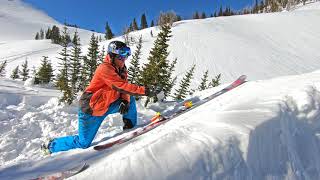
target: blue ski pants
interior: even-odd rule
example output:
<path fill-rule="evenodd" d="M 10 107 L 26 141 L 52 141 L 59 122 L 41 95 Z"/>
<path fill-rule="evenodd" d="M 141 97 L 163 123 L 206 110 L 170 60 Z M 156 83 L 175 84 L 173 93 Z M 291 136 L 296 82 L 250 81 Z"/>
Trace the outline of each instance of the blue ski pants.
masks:
<path fill-rule="evenodd" d="M 112 103 L 109 107 L 107 112 L 102 116 L 94 116 L 83 113 L 79 108 L 78 115 L 78 135 L 62 137 L 53 139 L 50 144 L 49 147 L 50 152 L 53 153 L 61 151 L 65 151 L 76 148 L 89 148 L 102 122 L 107 115 L 119 112 L 119 107 L 121 100 L 119 99 Z M 129 109 L 127 114 L 123 114 L 123 118 L 130 119 L 134 127 L 137 123 L 137 115 L 136 104 L 134 96 L 131 96 Z"/>

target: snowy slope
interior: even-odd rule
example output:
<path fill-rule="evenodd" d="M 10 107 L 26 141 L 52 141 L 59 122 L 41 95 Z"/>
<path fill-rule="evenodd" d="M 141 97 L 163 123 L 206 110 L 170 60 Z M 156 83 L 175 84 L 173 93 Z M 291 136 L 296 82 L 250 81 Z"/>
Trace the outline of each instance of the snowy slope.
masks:
<path fill-rule="evenodd" d="M 169 42 L 169 48 L 170 52 L 169 59 L 172 60 L 177 57 L 178 61 L 176 71 L 173 73 L 181 78 L 189 68 L 196 63 L 195 80 L 194 86 L 199 85 L 202 76 L 207 69 L 211 78 L 220 73 L 222 73 L 222 82 L 228 82 L 242 74 L 246 74 L 256 80 L 263 79 L 285 75 L 291 75 L 304 73 L 313 71 L 320 68 L 320 52 L 318 47 L 320 46 L 320 23 L 318 22 L 320 18 L 320 2 L 316 2 L 303 7 L 305 10 L 298 9 L 293 11 L 277 13 L 245 15 L 241 16 L 210 18 L 199 20 L 187 20 L 175 23 L 172 29 L 172 37 Z M 155 35 L 159 30 L 155 27 L 132 33 L 132 36 L 138 38 L 141 34 L 143 38 L 142 62 L 146 62 L 155 37 L 151 38 L 150 31 Z M 108 41 L 100 44 L 107 46 Z"/>
<path fill-rule="evenodd" d="M 320 52 L 318 48 L 320 44 L 319 3 L 314 3 L 307 8 L 281 13 L 212 18 L 179 22 L 173 28 L 173 36 L 170 42 L 170 58 L 178 57 L 177 75 L 183 74 L 193 63 L 197 64 L 196 80 L 200 80 L 202 74 L 208 68 L 212 76 L 222 72 L 223 82 L 229 82 L 241 74 L 247 74 L 250 81 L 240 87 L 209 102 L 132 141 L 103 152 L 96 152 L 91 148 L 85 150 L 79 149 L 55 154 L 50 157 L 43 157 L 40 153 L 39 147 L 46 137 L 54 137 L 68 135 L 77 133 L 77 103 L 69 106 L 58 105 L 59 91 L 50 89 L 25 85 L 21 82 L 0 78 L 0 179 L 29 179 L 70 167 L 78 163 L 86 161 L 90 164 L 90 168 L 71 179 L 278 179 L 320 179 L 319 139 L 320 111 L 320 73 L 319 68 Z M 11 57 L 11 68 L 27 57 L 37 63 L 42 54 L 56 57 L 56 47 L 47 42 L 27 40 L 31 45 L 17 44 L 13 41 L 0 45 L 7 50 L 0 53 Z M 103 142 L 116 133 L 121 131 L 122 122 L 119 113 L 106 119 L 94 140 L 94 144 Z M 142 34 L 144 38 L 143 61 L 145 61 L 154 39 L 150 35 L 150 29 L 154 34 L 158 31 L 155 27 L 132 33 L 137 37 Z M 138 102 L 139 124 L 145 124 L 146 120 L 154 115 L 154 111 L 143 107 L 141 102 Z M 223 88 L 225 84 L 213 89 L 195 93 L 194 97 L 203 98 Z M 173 104 L 153 104 L 152 109 L 172 109 Z M 108 45 L 107 40 L 100 45 Z M 18 52 L 15 47 L 22 50 Z M 304 73 L 316 70 L 311 73 Z"/>
<path fill-rule="evenodd" d="M 7 106 L 2 115 L 2 127 L 13 128 L 10 133 L 3 131 L 2 136 L 1 151 L 7 153 L 1 156 L 10 159 L 9 152 L 12 157 L 17 156 L 22 160 L 28 156 L 33 158 L 27 161 L 11 166 L 0 167 L 0 179 L 29 179 L 44 174 L 57 171 L 85 161 L 90 164 L 90 168 L 72 179 L 213 179 L 271 179 L 320 179 L 319 137 L 318 139 L 320 124 L 320 70 L 312 73 L 293 76 L 285 76 L 268 80 L 250 81 L 239 87 L 179 117 L 136 139 L 124 144 L 102 152 L 96 152 L 91 148 L 84 150 L 77 149 L 67 152 L 59 153 L 39 161 L 34 159 L 42 159 L 34 149 L 41 141 L 41 131 L 43 134 L 64 135 L 67 131 L 75 133 L 76 121 L 69 121 L 76 116 L 75 110 L 59 108 L 55 103 L 54 99 L 43 105 L 26 105 L 23 100 L 19 105 Z M 223 87 L 222 86 L 195 94 L 199 97 L 203 98 Z M 29 110 L 21 119 L 7 120 L 3 114 L 14 116 Z M 95 141 L 100 142 L 101 138 L 108 135 L 104 126 Z M 119 114 L 105 122 L 120 120 Z M 10 145 L 9 141 L 13 141 L 16 145 Z M 9 92 L 18 92 L 13 88 Z M 16 151 L 23 149 L 21 154 Z M 10 96 L 7 92 L 6 97 Z"/>
<path fill-rule="evenodd" d="M 36 32 L 39 32 L 41 28 L 45 30 L 53 24 L 59 24 L 59 23 L 44 13 L 35 9 L 19 0 L 0 0 L 0 26 L 1 24 L 0 33 L 0 43 L 5 41 L 18 40 L 29 40 L 34 39 Z"/>
<path fill-rule="evenodd" d="M 187 20 L 176 23 L 172 29 L 172 37 L 169 43 L 169 48 L 170 52 L 169 59 L 172 60 L 177 57 L 178 61 L 176 71 L 173 73 L 180 79 L 184 74 L 193 64 L 197 64 L 195 75 L 195 81 L 194 86 L 198 85 L 205 70 L 209 70 L 210 78 L 220 73 L 222 74 L 222 82 L 228 82 L 242 74 L 247 74 L 254 79 L 263 79 L 285 75 L 300 74 L 317 70 L 320 66 L 318 62 L 320 58 L 320 52 L 318 48 L 320 44 L 320 25 L 318 22 L 320 15 L 318 9 L 320 2 L 303 6 L 304 10 L 297 9 L 289 12 L 250 15 L 226 17 L 210 18 L 202 20 Z M 21 65 L 27 57 L 31 62 L 30 66 L 38 66 L 42 56 L 49 56 L 54 65 L 58 64 L 57 55 L 60 48 L 49 43 L 46 43 L 30 41 L 13 42 L 8 44 L 0 44 L 0 61 L 4 60 L 13 61 L 13 63 L 9 63 L 7 70 L 7 77 L 9 77 L 12 71 L 17 65 Z M 131 35 L 137 39 L 141 34 L 143 37 L 143 46 L 141 63 L 146 62 L 159 29 L 154 27 L 131 33 Z M 83 46 L 82 50 L 85 55 L 88 47 L 87 45 L 91 32 L 85 33 L 81 38 Z M 105 41 L 100 43 L 100 48 L 106 47 L 110 41 Z M 32 39 L 35 32 L 39 31 L 38 26 L 29 37 Z M 18 52 L 22 56 L 16 57 L 11 57 Z M 34 45 L 33 51 L 24 49 L 32 48 Z M 135 50 L 135 44 L 130 46 Z M 149 34 L 152 30 L 154 37 Z M 117 39 L 123 40 L 119 36 Z M 42 48 L 38 47 L 41 43 Z M 44 20 L 43 24 L 47 24 Z M 130 58 L 127 64 L 129 65 Z"/>
<path fill-rule="evenodd" d="M 50 40 L 34 40 L 36 33 L 42 29 L 46 31 L 48 27 L 58 26 L 62 31 L 63 25 L 59 23 L 44 13 L 19 0 L 0 0 L 0 62 L 7 60 L 8 64 L 6 71 L 7 77 L 9 77 L 13 69 L 18 65 L 22 65 L 25 60 L 27 59 L 29 63 L 29 67 L 32 68 L 32 66 L 38 67 L 43 56 L 48 56 L 55 68 L 58 64 L 57 59 L 58 53 L 61 49 L 61 46 L 53 44 L 52 45 Z M 79 35 L 81 38 L 81 43 L 84 45 L 88 44 L 91 36 L 93 32 L 86 30 L 78 29 Z M 68 27 L 70 35 L 72 36 L 76 29 L 71 27 Z M 96 33 L 94 34 L 103 36 L 104 34 Z"/>
<path fill-rule="evenodd" d="M 6 42 L 15 41 L 30 40 L 34 40 L 36 33 L 40 31 L 41 27 L 45 31 L 49 27 L 55 25 L 61 28 L 64 26 L 43 12 L 25 3 L 20 0 L 1 0 L 0 3 L 0 44 Z M 79 29 L 79 33 L 86 44 L 92 33 L 91 31 Z M 70 28 L 72 35 L 75 29 L 74 28 Z M 27 46 L 25 43 L 25 45 L 21 44 L 23 46 Z"/>

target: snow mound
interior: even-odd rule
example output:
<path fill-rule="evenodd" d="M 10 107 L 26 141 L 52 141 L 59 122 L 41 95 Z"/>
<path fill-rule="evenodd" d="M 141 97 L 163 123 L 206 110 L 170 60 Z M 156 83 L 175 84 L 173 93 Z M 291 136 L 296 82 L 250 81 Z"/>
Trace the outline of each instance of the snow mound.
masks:
<path fill-rule="evenodd" d="M 59 105 L 56 97 L 52 98 L 46 103 L 34 108 L 30 105 L 10 105 L 1 111 L 1 144 L 2 151 L 1 160 L 5 165 L 0 171 L 0 178 L 22 179 L 29 178 L 34 178 L 42 173 L 56 172 L 73 166 L 78 163 L 86 162 L 90 164 L 90 168 L 73 178 L 78 179 L 98 178 L 118 179 L 271 179 L 320 179 L 320 160 L 317 156 L 320 152 L 319 144 L 320 118 L 320 71 L 311 73 L 294 76 L 287 76 L 266 80 L 250 81 L 231 91 L 151 131 L 146 134 L 124 144 L 101 152 L 94 151 L 91 147 L 85 150 L 79 149 L 58 153 L 46 158 L 39 156 L 39 145 L 45 139 L 41 136 L 53 137 L 76 133 L 77 123 L 77 110 L 76 105 L 66 107 Z M 121 116 L 116 114 L 106 119 L 93 144 L 113 140 L 109 137 L 121 131 Z M 139 116 L 140 125 L 153 115 L 154 111 L 143 108 L 142 103 L 138 100 Z M 197 99 L 202 99 L 224 87 L 224 85 L 196 93 L 190 98 Z M 173 102 L 153 104 L 150 108 L 157 110 L 171 110 L 178 104 Z M 104 173 L 107 168 L 109 173 Z"/>

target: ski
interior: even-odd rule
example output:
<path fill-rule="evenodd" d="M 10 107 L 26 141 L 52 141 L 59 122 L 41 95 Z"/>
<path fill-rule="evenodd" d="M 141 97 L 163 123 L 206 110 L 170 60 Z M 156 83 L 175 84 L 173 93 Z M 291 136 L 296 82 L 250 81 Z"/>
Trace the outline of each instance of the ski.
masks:
<path fill-rule="evenodd" d="M 85 163 L 78 165 L 70 169 L 64 171 L 53 173 L 51 174 L 38 177 L 39 178 L 31 179 L 32 180 L 62 180 L 68 178 L 77 174 L 87 169 L 90 166 L 86 163 Z"/>
<path fill-rule="evenodd" d="M 123 144 L 124 143 L 149 131 L 171 120 L 172 119 L 177 117 L 213 99 L 237 87 L 244 83 L 246 79 L 246 75 L 242 75 L 232 83 L 226 87 L 219 91 L 203 99 L 198 102 L 194 103 L 191 101 L 185 101 L 183 104 L 182 108 L 175 112 L 170 114 L 168 113 L 163 114 L 158 113 L 151 119 L 151 123 L 148 124 L 142 127 L 136 129 L 131 132 L 123 137 L 120 138 L 110 142 L 108 142 L 105 144 L 94 146 L 94 150 L 100 151 L 103 150 L 107 149 L 115 145 Z"/>

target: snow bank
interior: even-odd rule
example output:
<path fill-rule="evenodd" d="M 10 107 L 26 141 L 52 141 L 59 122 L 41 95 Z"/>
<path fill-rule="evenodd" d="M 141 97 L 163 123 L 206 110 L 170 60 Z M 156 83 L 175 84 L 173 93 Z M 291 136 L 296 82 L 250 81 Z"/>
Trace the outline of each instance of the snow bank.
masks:
<path fill-rule="evenodd" d="M 1 115 L 2 119 L 1 129 L 2 149 L 1 159 L 5 166 L 0 169 L 0 178 L 20 179 L 33 178 L 45 173 L 55 172 L 72 166 L 78 163 L 85 162 L 90 163 L 90 168 L 72 179 L 98 179 L 102 178 L 113 179 L 320 179 L 319 141 L 320 119 L 320 71 L 311 73 L 295 76 L 286 76 L 268 80 L 250 81 L 239 87 L 157 128 L 142 136 L 124 144 L 102 152 L 97 152 L 90 148 L 85 150 L 77 149 L 67 152 L 58 153 L 46 158 L 39 156 L 39 144 L 44 140 L 43 136 L 58 136 L 76 133 L 76 109 L 59 106 L 55 97 L 45 104 L 21 115 L 20 121 L 14 117 L 17 113 Z M 115 114 L 106 120 L 95 140 L 94 144 L 110 140 L 110 136 L 121 131 L 121 116 Z M 143 108 L 139 102 L 139 122 L 151 117 L 154 112 Z M 225 85 L 197 93 L 191 98 L 201 99 L 217 91 Z M 178 103 L 170 103 L 154 105 L 150 108 L 172 110 Z M 20 109 L 13 105 L 2 112 Z M 8 116 L 12 121 L 5 121 Z M 7 128 L 11 130 L 2 131 Z"/>
<path fill-rule="evenodd" d="M 77 133 L 77 111 L 78 109 L 76 101 L 72 106 L 64 106 L 63 104 L 59 104 L 59 96 L 60 94 L 58 90 L 46 89 L 31 85 L 27 82 L 23 82 L 4 79 L 0 79 L 0 140 L 0 151 L 2 152 L 0 158 L 0 165 L 6 165 L 21 162 L 32 159 L 42 159 L 43 157 L 40 151 L 40 146 L 46 138 L 52 138 Z M 103 140 L 104 138 L 112 136 L 122 131 L 122 127 L 123 125 L 121 116 L 118 113 L 109 117 L 102 126 L 96 139 L 98 142 Z M 149 119 L 154 115 L 154 111 L 150 110 L 144 108 L 141 102 L 138 102 L 139 120 L 138 124 L 145 124 L 147 119 Z"/>

